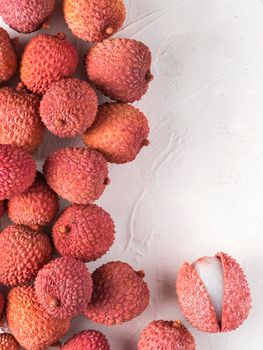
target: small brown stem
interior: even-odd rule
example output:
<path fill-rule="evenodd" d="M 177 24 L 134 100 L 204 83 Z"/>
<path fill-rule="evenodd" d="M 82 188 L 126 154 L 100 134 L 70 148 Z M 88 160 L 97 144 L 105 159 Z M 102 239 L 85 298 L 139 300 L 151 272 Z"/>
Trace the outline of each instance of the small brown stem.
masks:
<path fill-rule="evenodd" d="M 109 178 L 105 178 L 104 183 L 103 184 L 107 186 L 108 185 L 110 184 L 110 179 Z"/>
<path fill-rule="evenodd" d="M 105 29 L 105 33 L 110 36 L 113 35 L 114 32 L 114 28 L 111 26 L 107 26 Z"/>
<path fill-rule="evenodd" d="M 180 320 L 177 320 L 173 322 L 173 326 L 177 328 L 181 327 L 181 325 L 182 325 Z"/>
<path fill-rule="evenodd" d="M 61 32 L 57 34 L 56 37 L 61 40 L 63 40 L 67 37 L 66 36 L 63 32 Z"/>
<path fill-rule="evenodd" d="M 147 139 L 145 139 L 142 143 L 142 147 L 146 146 L 144 147 L 146 147 L 150 145 L 150 141 Z"/>
<path fill-rule="evenodd" d="M 56 297 L 50 296 L 48 302 L 50 307 L 56 308 L 60 306 L 61 304 L 60 300 Z"/>
<path fill-rule="evenodd" d="M 60 226 L 59 228 L 59 232 L 62 233 L 69 233 L 71 230 L 72 229 L 68 226 Z"/>
<path fill-rule="evenodd" d="M 152 75 L 150 70 L 149 70 L 146 72 L 145 79 L 148 83 L 149 82 L 153 80 L 154 76 Z"/>
<path fill-rule="evenodd" d="M 137 271 L 136 273 L 140 278 L 144 278 L 145 276 L 145 271 L 143 270 L 139 270 L 141 271 Z"/>
<path fill-rule="evenodd" d="M 42 29 L 49 29 L 50 28 L 49 21 L 45 21 L 42 25 L 42 27 L 41 25 Z"/>

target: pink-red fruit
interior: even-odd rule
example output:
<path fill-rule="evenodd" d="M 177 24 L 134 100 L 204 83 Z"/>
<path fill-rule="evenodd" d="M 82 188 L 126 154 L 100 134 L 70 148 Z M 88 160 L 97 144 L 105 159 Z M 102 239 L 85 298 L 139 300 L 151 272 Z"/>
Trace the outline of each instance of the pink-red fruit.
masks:
<path fill-rule="evenodd" d="M 110 346 L 106 337 L 101 332 L 93 330 L 86 330 L 88 331 L 83 331 L 77 334 L 66 342 L 62 348 L 62 350 L 110 350 Z"/>
<path fill-rule="evenodd" d="M 17 56 L 13 47 L 9 36 L 7 32 L 2 28 L 0 28 L 0 84 L 8 80 L 13 76 L 16 71 L 17 67 Z M 0 6 L 4 1 L 0 0 Z"/>
<path fill-rule="evenodd" d="M 20 345 L 19 344 L 16 340 L 13 335 L 7 333 L 4 333 L 0 334 L 0 350 L 18 350 L 20 349 Z"/>

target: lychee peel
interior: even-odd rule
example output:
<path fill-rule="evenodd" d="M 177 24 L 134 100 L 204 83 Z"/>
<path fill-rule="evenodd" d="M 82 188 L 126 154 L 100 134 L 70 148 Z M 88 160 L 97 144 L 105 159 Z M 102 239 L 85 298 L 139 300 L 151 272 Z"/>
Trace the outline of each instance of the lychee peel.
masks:
<path fill-rule="evenodd" d="M 17 56 L 13 46 L 12 45 L 11 40 L 7 32 L 2 28 L 0 28 L 0 84 L 8 80 L 13 76 L 16 71 L 17 67 Z M 3 2 L 4 1 L 0 1 L 0 7 Z"/>
<path fill-rule="evenodd" d="M 13 335 L 7 333 L 4 333 L 0 334 L 0 350 L 18 350 L 20 349 L 20 345 L 19 344 L 16 340 Z"/>
<path fill-rule="evenodd" d="M 81 332 L 77 334 L 66 342 L 62 348 L 62 350 L 110 350 L 110 346 L 107 339 L 104 334 L 98 331 L 92 330 L 87 330 Z"/>

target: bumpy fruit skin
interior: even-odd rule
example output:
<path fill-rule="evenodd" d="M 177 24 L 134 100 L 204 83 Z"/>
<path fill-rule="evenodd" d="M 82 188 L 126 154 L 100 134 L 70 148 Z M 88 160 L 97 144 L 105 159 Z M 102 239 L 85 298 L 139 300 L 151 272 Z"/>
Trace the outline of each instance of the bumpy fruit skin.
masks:
<path fill-rule="evenodd" d="M 4 214 L 5 210 L 4 201 L 0 201 L 0 219 Z"/>
<path fill-rule="evenodd" d="M 91 276 L 84 263 L 72 258 L 63 257 L 52 261 L 41 270 L 39 272 L 36 279 L 35 286 L 36 294 L 39 302 L 51 316 L 58 318 L 73 318 L 85 310 L 91 298 L 92 290 L 92 281 Z"/>
<path fill-rule="evenodd" d="M 0 89 L 0 144 L 10 144 L 14 146 L 20 147 L 25 151 L 29 153 L 33 153 L 37 151 L 43 139 L 44 133 L 44 126 L 41 121 L 39 113 L 39 107 L 40 101 L 38 97 L 23 90 L 19 91 L 19 86 L 17 91 L 11 88 L 4 88 Z"/>
<path fill-rule="evenodd" d="M 108 162 L 121 164 L 129 162 L 135 159 L 143 146 L 147 146 L 150 142 L 147 140 L 149 133 L 149 128 L 148 121 L 145 115 L 131 105 L 118 103 L 107 103 L 99 107 L 99 111 L 97 115 L 95 123 L 84 133 L 83 138 L 84 143 L 90 148 L 94 149 L 102 153 Z"/>
<path fill-rule="evenodd" d="M 13 75 L 16 71 L 17 67 L 17 56 L 13 47 L 9 36 L 7 32 L 2 28 L 0 28 L 0 84 L 5 81 L 9 80 Z M 0 1 L 0 6 L 3 1 L 1 0 Z"/>
<path fill-rule="evenodd" d="M 42 267 L 52 259 L 52 248 L 48 236 L 41 232 L 34 231 L 27 227 L 18 225 L 9 225 L 0 235 L 0 244 L 1 248 L 0 253 L 0 283 L 11 287 L 30 282 L 37 274 Z"/>
<path fill-rule="evenodd" d="M 10 145 L 0 145 L 0 200 L 6 199 L 10 199 L 11 197 L 21 193 L 28 189 L 32 184 L 35 178 L 36 172 L 36 164 L 32 157 L 21 149 Z"/>
<path fill-rule="evenodd" d="M 44 22 L 46 22 L 52 14 L 54 10 L 55 6 L 55 0 L 7 0 L 0 0 L 0 15 L 7 24 L 13 29 L 19 32 L 24 33 L 29 33 L 38 30 Z"/>
<path fill-rule="evenodd" d="M 87 82 L 74 78 L 69 78 L 67 79 L 63 79 L 57 82 L 53 83 L 42 99 L 40 107 L 40 113 L 42 120 L 47 128 L 54 134 L 60 137 L 65 138 L 73 137 L 83 133 L 91 126 L 95 119 L 98 108 L 98 99 L 95 91 Z"/>
<path fill-rule="evenodd" d="M 125 6 L 124 5 L 123 0 L 99 0 L 101 1 L 93 0 L 64 0 L 64 13 L 65 19 L 69 27 L 72 31 L 74 35 L 86 41 L 97 42 L 102 41 L 117 32 L 121 28 L 126 16 Z"/>
<path fill-rule="evenodd" d="M 74 147 L 61 149 L 49 155 L 44 165 L 44 174 L 47 182 L 52 189 L 63 198 L 71 202 L 79 204 L 87 204 L 99 198 L 102 194 L 106 186 L 109 182 L 108 175 L 108 169 L 106 160 L 98 152 L 82 148 Z"/>
<path fill-rule="evenodd" d="M 158 320 L 150 323 L 143 331 L 140 336 L 137 350 L 154 350 L 158 349 L 163 350 L 196 350 L 196 346 L 194 338 L 184 325 L 181 324 L 180 321 L 168 321 Z"/>
<path fill-rule="evenodd" d="M 20 75 L 21 73 L 21 79 L 28 89 L 34 93 L 43 94 L 46 92 L 53 82 L 57 81 L 65 77 L 71 76 L 76 70 L 78 62 L 78 55 L 76 49 L 70 42 L 66 40 L 66 36 L 62 33 L 60 33 L 55 36 L 45 34 L 41 34 L 35 37 L 29 42 L 24 51 L 22 57 Z"/>
<path fill-rule="evenodd" d="M 136 273 L 127 263 L 119 262 L 110 262 L 97 269 L 92 275 L 94 285 L 92 299 L 84 315 L 89 319 L 97 323 L 108 325 L 112 325 L 121 324 L 134 318 L 141 314 L 145 310 L 149 303 L 150 294 L 147 285 L 143 280 L 144 275 L 140 272 Z"/>
<path fill-rule="evenodd" d="M 65 209 L 54 225 L 53 228 L 53 239 L 56 250 L 63 256 L 73 257 L 84 262 L 94 261 L 104 255 L 109 250 L 113 243 L 115 235 L 115 225 L 109 214 L 99 206 L 90 204 L 88 205 L 79 205 L 75 204 Z"/>
<path fill-rule="evenodd" d="M 133 102 L 140 99 L 147 92 L 149 84 L 153 77 L 150 71 L 151 67 L 151 53 L 148 47 L 142 43 L 135 40 L 127 39 L 108 39 L 92 47 L 88 52 L 86 58 L 86 72 L 91 82 L 107 96 L 119 102 Z"/>
<path fill-rule="evenodd" d="M 19 350 L 20 348 L 19 344 L 16 340 L 13 335 L 5 333 L 1 334 L 0 335 L 0 350 Z"/>
<path fill-rule="evenodd" d="M 7 317 L 8 326 L 11 332 L 23 347 L 28 350 L 44 350 L 56 342 L 68 332 L 70 325 L 70 320 L 66 319 L 63 320 L 54 318 L 48 314 L 42 306 L 38 303 L 34 288 L 33 286 L 23 286 L 12 289 L 8 294 Z"/>
<path fill-rule="evenodd" d="M 251 297 L 249 287 L 244 272 L 238 263 L 228 255 L 222 252 L 215 255 L 221 260 L 224 273 L 224 288 L 222 318 L 220 326 L 217 321 L 215 310 L 208 293 L 203 282 L 195 270 L 193 266 L 186 262 L 182 266 L 178 273 L 176 284 L 178 298 L 181 309 L 186 319 L 195 327 L 201 331 L 214 333 L 219 332 L 225 332 L 234 330 L 240 326 L 248 316 L 251 306 Z"/>
<path fill-rule="evenodd" d="M 110 350 L 110 346 L 107 339 L 101 332 L 93 330 L 88 330 L 79 333 L 66 342 L 62 348 L 62 350 Z"/>
<path fill-rule="evenodd" d="M 39 172 L 34 182 L 30 188 L 26 191 L 19 195 L 13 197 L 9 200 L 8 205 L 8 215 L 13 222 L 17 224 L 25 225 L 33 228 L 37 228 L 40 226 L 45 226 L 52 222 L 55 217 L 57 212 L 59 208 L 59 200 L 57 195 L 46 183 L 44 177 Z"/>

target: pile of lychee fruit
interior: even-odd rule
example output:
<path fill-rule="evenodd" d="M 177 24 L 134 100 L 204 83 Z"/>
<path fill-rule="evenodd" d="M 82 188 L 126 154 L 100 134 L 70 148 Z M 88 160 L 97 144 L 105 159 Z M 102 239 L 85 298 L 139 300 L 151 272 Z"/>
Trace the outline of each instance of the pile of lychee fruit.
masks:
<path fill-rule="evenodd" d="M 93 329 L 80 332 L 63 344 L 59 340 L 69 331 L 71 320 L 82 313 L 93 322 L 110 326 L 122 324 L 140 315 L 149 306 L 150 294 L 143 271 L 135 271 L 128 263 L 117 261 L 109 262 L 97 269 L 91 274 L 85 264 L 100 258 L 113 246 L 115 235 L 115 226 L 110 214 L 93 202 L 99 198 L 110 183 L 107 163 L 123 164 L 134 160 L 142 148 L 148 145 L 149 125 L 145 115 L 130 104 L 142 98 L 153 78 L 151 71 L 151 53 L 148 47 L 139 41 L 128 39 L 108 39 L 122 27 L 126 15 L 123 0 L 63 0 L 64 20 L 77 38 L 94 43 L 85 56 L 86 81 L 72 77 L 79 63 L 77 50 L 62 32 L 55 35 L 41 34 L 34 36 L 25 47 L 21 58 L 17 57 L 14 43 L 4 29 L 0 28 L 0 84 L 4 83 L 14 75 L 19 65 L 21 82 L 14 88 L 1 86 L 0 91 L 0 218 L 6 210 L 13 223 L 0 232 L 0 285 L 9 287 L 7 295 L 0 294 L 0 317 L 6 331 L 0 335 L 0 350 L 15 350 L 22 347 L 28 350 L 46 350 L 50 345 L 66 350 L 110 350 L 110 342 L 102 333 Z M 220 252 L 214 257 L 201 258 L 192 264 L 184 263 L 178 274 L 176 285 L 178 300 L 184 316 L 194 327 L 205 332 L 222 332 L 235 330 L 246 319 L 251 307 L 250 291 L 243 270 L 236 261 L 226 254 Z M 13 29 L 21 33 L 30 33 L 46 27 L 55 7 L 55 0 L 0 0 L 0 16 Z M 138 350 L 195 350 L 196 346 L 193 336 L 180 321 L 154 320 L 141 333 L 138 345 Z M 71 138 L 81 135 L 85 146 L 62 148 L 50 154 L 44 164 L 42 173 L 37 171 L 36 162 L 32 156 L 43 142 L 45 128 L 60 138 Z M 99 106 L 96 88 L 113 101 Z M 59 196 L 72 203 L 63 212 L 59 212 Z M 52 224 L 52 235 L 47 233 Z"/>

